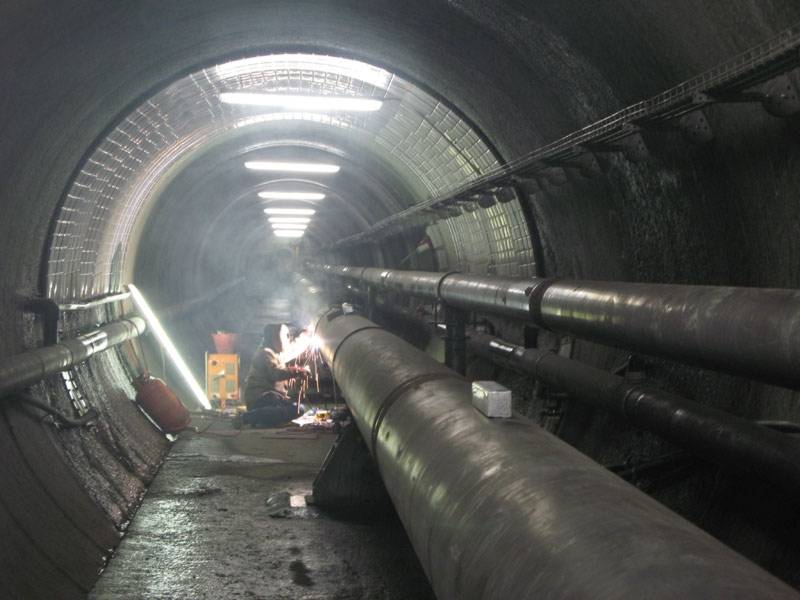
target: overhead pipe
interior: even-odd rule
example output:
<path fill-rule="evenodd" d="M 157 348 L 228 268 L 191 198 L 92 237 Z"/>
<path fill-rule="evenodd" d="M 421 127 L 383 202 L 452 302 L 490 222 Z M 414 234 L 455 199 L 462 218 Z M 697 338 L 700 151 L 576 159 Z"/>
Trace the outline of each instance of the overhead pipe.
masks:
<path fill-rule="evenodd" d="M 800 498 L 800 444 L 792 437 L 761 425 L 674 394 L 638 383 L 551 352 L 517 346 L 483 333 L 471 332 L 469 340 L 470 349 L 478 355 L 491 360 L 497 360 L 528 374 L 547 385 L 565 392 L 590 405 L 620 415 L 636 426 L 652 432 L 701 457 L 724 467 L 759 477 L 794 496 Z"/>
<path fill-rule="evenodd" d="M 469 382 L 420 351 L 360 316 L 331 313 L 319 319 L 316 328 L 322 353 L 378 466 L 379 472 L 438 598 L 466 600 L 505 600 L 511 598 L 706 598 L 711 599 L 798 598 L 797 592 L 551 434 L 531 423 L 513 419 L 489 420 L 471 406 Z"/>
<path fill-rule="evenodd" d="M 346 267 L 324 265 L 311 267 L 326 273 L 358 280 L 377 287 L 430 300 L 439 300 L 455 308 L 528 320 L 541 328 L 596 342 L 681 361 L 794 388 L 800 387 L 800 290 L 784 289 L 561 280 L 557 279 L 509 279 L 476 275 Z"/>
<path fill-rule="evenodd" d="M 20 354 L 2 359 L 0 363 L 0 399 L 11 393 L 19 391 L 52 375 L 68 369 L 86 360 L 96 354 L 143 334 L 146 329 L 146 322 L 140 317 L 132 317 L 104 325 L 90 332 L 60 343 L 30 350 Z"/>

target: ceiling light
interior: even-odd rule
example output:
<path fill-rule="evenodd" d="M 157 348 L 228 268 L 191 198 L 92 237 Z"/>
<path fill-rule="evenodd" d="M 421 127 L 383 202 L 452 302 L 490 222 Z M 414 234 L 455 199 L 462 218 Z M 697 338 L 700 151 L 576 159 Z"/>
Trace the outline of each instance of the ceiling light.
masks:
<path fill-rule="evenodd" d="M 373 112 L 379 110 L 382 106 L 382 101 L 373 98 L 338 96 L 310 96 L 264 93 L 238 92 L 220 93 L 220 101 L 227 104 L 272 107 L 284 108 L 297 111 L 320 112 Z"/>
<path fill-rule="evenodd" d="M 273 230 L 301 230 L 301 231 L 306 229 L 308 225 L 306 224 L 301 224 L 274 223 L 272 226 Z"/>
<path fill-rule="evenodd" d="M 299 224 L 306 223 L 306 224 L 310 222 L 310 218 L 304 217 L 271 217 L 267 220 L 271 223 L 292 223 Z"/>
<path fill-rule="evenodd" d="M 324 193 L 302 192 L 295 192 L 263 191 L 258 194 L 260 198 L 271 200 L 305 200 L 307 201 L 322 200 L 326 197 Z"/>
<path fill-rule="evenodd" d="M 273 232 L 276 237 L 296 238 L 300 238 L 304 235 L 304 231 L 290 230 L 277 230 Z"/>
<path fill-rule="evenodd" d="M 307 216 L 312 216 L 317 212 L 313 209 L 297 208 L 265 208 L 264 213 L 268 215 Z"/>
<path fill-rule="evenodd" d="M 340 170 L 339 166 L 334 164 L 314 163 L 282 162 L 280 161 L 246 161 L 245 166 L 249 170 L 270 171 L 295 172 L 302 173 L 321 173 L 325 174 L 336 173 Z"/>
<path fill-rule="evenodd" d="M 273 71 L 320 71 L 360 80 L 383 90 L 387 89 L 392 78 L 392 74 L 378 67 L 354 60 L 320 55 L 298 54 L 277 54 L 279 55 L 260 56 L 237 60 L 219 65 L 215 67 L 215 74 L 220 78 L 239 78 L 245 73 Z"/>

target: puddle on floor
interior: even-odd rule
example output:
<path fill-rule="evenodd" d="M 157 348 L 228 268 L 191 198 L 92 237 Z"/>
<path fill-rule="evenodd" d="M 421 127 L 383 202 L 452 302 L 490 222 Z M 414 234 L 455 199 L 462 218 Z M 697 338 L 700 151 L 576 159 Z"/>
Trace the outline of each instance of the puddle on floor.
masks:
<path fill-rule="evenodd" d="M 188 454 L 171 454 L 168 460 L 173 461 L 182 461 L 186 462 L 193 461 L 197 461 L 217 463 L 227 463 L 252 465 L 265 464 L 285 464 L 284 460 L 258 456 L 237 454 L 221 455 L 209 454 L 192 453 Z"/>

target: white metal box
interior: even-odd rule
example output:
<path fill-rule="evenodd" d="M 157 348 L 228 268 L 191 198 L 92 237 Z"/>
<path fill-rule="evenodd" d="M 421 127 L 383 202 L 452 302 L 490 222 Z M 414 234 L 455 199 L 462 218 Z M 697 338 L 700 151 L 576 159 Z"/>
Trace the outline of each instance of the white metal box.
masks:
<path fill-rule="evenodd" d="M 496 382 L 492 381 L 476 381 L 472 383 L 472 400 L 473 406 L 488 417 L 508 418 L 512 416 L 512 398 L 510 390 Z"/>

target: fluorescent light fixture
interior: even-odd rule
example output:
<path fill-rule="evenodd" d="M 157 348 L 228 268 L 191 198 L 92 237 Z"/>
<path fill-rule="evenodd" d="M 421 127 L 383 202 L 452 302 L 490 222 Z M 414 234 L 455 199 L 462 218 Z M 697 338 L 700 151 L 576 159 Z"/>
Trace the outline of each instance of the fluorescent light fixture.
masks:
<path fill-rule="evenodd" d="M 215 75 L 221 79 L 238 78 L 245 74 L 257 72 L 275 71 L 319 71 L 356 79 L 366 82 L 382 90 L 387 89 L 392 78 L 392 74 L 378 67 L 354 60 L 328 56 L 304 54 L 277 54 L 273 55 L 253 57 L 225 63 L 214 67 Z"/>
<path fill-rule="evenodd" d="M 260 198 L 270 200 L 303 200 L 307 201 L 322 200 L 327 196 L 323 193 L 303 192 L 291 192 L 269 191 L 263 191 L 258 194 Z"/>
<path fill-rule="evenodd" d="M 299 224 L 305 224 L 309 223 L 311 219 L 307 217 L 271 217 L 267 220 L 271 223 Z"/>
<path fill-rule="evenodd" d="M 312 216 L 317 212 L 313 209 L 297 208 L 265 208 L 264 213 L 268 215 L 300 216 Z"/>
<path fill-rule="evenodd" d="M 176 368 L 183 378 L 201 406 L 211 410 L 211 406 L 205 394 L 164 329 L 160 322 L 143 296 L 136 286 L 132 284 L 128 284 L 131 296 L 137 308 L 144 318 Z"/>
<path fill-rule="evenodd" d="M 308 227 L 308 223 L 271 223 L 271 227 L 274 229 L 304 229 Z"/>
<path fill-rule="evenodd" d="M 306 229 L 308 225 L 306 224 L 295 224 L 279 223 L 277 224 L 272 224 L 273 230 L 300 230 L 302 231 Z"/>
<path fill-rule="evenodd" d="M 276 237 L 295 238 L 299 238 L 304 235 L 304 231 L 290 230 L 277 230 L 273 232 Z"/>
<path fill-rule="evenodd" d="M 318 163 L 305 163 L 293 162 L 271 161 L 246 161 L 245 166 L 249 170 L 306 173 L 331 174 L 339 172 L 340 166 L 332 164 Z"/>
<path fill-rule="evenodd" d="M 372 112 L 380 110 L 383 104 L 380 100 L 362 97 L 336 96 L 316 96 L 243 92 L 228 92 L 219 94 L 220 101 L 227 104 L 284 108 L 296 111 L 317 112 Z"/>

